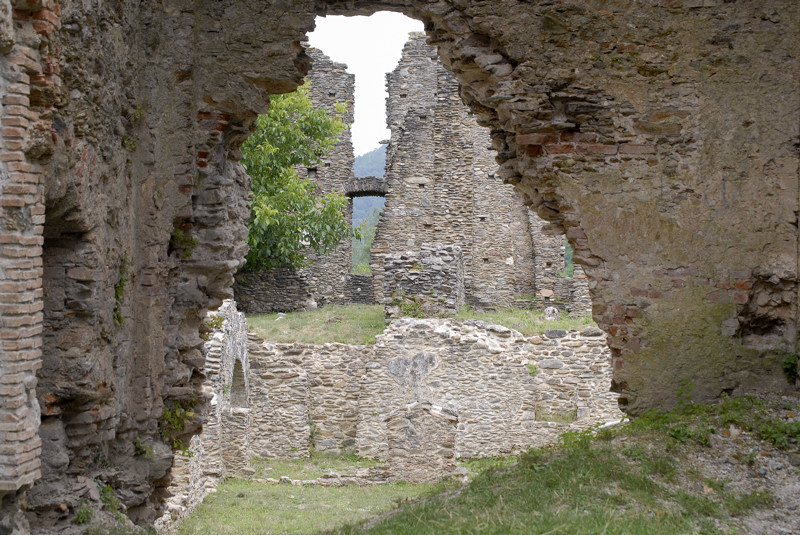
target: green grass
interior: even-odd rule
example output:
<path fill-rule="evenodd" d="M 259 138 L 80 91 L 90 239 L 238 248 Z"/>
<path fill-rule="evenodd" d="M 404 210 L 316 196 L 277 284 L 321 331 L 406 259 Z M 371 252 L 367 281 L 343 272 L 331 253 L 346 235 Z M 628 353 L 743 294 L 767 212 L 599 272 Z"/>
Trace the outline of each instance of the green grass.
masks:
<path fill-rule="evenodd" d="M 595 436 L 590 431 L 566 433 L 561 447 L 533 450 L 521 456 L 516 464 L 508 467 L 488 459 L 486 469 L 459 493 L 448 492 L 408 505 L 364 530 L 362 525 L 354 524 L 334 529 L 329 533 L 340 534 L 362 533 L 402 535 L 449 534 L 602 534 L 655 535 L 736 533 L 736 518 L 755 509 L 769 508 L 774 500 L 771 493 L 764 489 L 740 494 L 728 489 L 728 482 L 703 477 L 691 461 L 692 451 L 709 450 L 703 435 L 711 430 L 719 431 L 733 424 L 776 444 L 796 444 L 800 436 L 797 431 L 786 432 L 787 424 L 771 414 L 762 402 L 749 398 L 725 399 L 717 406 L 686 404 L 669 413 L 653 413 L 626 426 L 602 430 Z M 676 435 L 676 426 L 686 431 Z"/>
<path fill-rule="evenodd" d="M 329 305 L 312 311 L 286 313 L 280 320 L 277 313 L 247 316 L 248 327 L 263 339 L 276 342 L 298 342 L 316 344 L 335 342 L 347 344 L 374 344 L 376 336 L 385 329 L 383 305 Z"/>
<path fill-rule="evenodd" d="M 296 342 L 319 344 L 334 342 L 349 344 L 374 344 L 376 336 L 385 330 L 383 305 L 328 305 L 315 310 L 287 313 L 280 318 L 278 313 L 251 315 L 247 317 L 249 328 L 264 340 L 289 343 Z M 590 317 L 578 318 L 567 318 L 556 321 L 544 321 L 543 312 L 518 309 L 506 309 L 482 312 L 464 306 L 454 318 L 462 321 L 474 319 L 514 329 L 528 336 L 541 333 L 550 329 L 579 330 L 587 326 L 594 325 Z"/>
<path fill-rule="evenodd" d="M 352 454 L 340 456 L 321 452 L 313 452 L 310 459 L 294 460 L 267 459 L 258 457 L 251 459 L 251 465 L 256 471 L 255 478 L 271 478 L 278 479 L 284 475 L 292 479 L 306 480 L 316 479 L 323 475 L 331 473 L 346 474 L 351 474 L 360 469 L 373 467 L 382 464 L 380 461 L 362 458 Z"/>
<path fill-rule="evenodd" d="M 375 516 L 397 507 L 402 502 L 442 487 L 431 484 L 416 484 L 394 483 L 367 487 L 347 486 L 341 487 L 295 486 L 283 484 L 269 484 L 243 480 L 229 480 L 219 486 L 217 492 L 208 496 L 181 526 L 178 535 L 271 534 L 287 533 L 298 534 L 311 534 Z"/>
<path fill-rule="evenodd" d="M 464 306 L 455 317 L 460 320 L 476 319 L 489 323 L 498 324 L 518 331 L 527 336 L 539 334 L 551 329 L 578 330 L 595 325 L 591 317 L 571 318 L 567 317 L 556 321 L 545 321 L 543 312 L 515 308 L 505 309 L 499 309 L 495 311 L 477 311 Z"/>

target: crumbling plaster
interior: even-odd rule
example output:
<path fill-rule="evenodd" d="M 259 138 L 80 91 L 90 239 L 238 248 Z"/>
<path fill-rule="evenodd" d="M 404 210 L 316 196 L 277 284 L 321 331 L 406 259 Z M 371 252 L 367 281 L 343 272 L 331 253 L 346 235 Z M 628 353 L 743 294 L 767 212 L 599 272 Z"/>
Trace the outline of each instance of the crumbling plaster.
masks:
<path fill-rule="evenodd" d="M 134 519 L 145 523 L 156 517 L 172 460 L 156 429 L 165 402 L 188 398 L 203 382 L 200 323 L 228 295 L 243 254 L 248 182 L 237 163 L 240 145 L 272 94 L 300 85 L 309 63 L 300 46 L 317 15 L 401 11 L 422 20 L 444 63 L 461 82 L 461 94 L 481 124 L 491 127 L 502 179 L 515 184 L 542 217 L 564 230 L 588 276 L 595 320 L 608 334 L 614 360 L 614 386 L 628 412 L 675 404 L 680 386 L 690 380 L 695 399 L 711 399 L 724 392 L 788 388 L 780 363 L 797 345 L 799 69 L 800 9 L 794 1 L 653 0 L 645 5 L 616 0 L 600 3 L 437 0 L 333 1 L 159 1 L 1 0 L 0 7 L 2 114 L 0 178 L 0 374 L 3 378 L 0 409 L 0 527 L 11 533 L 26 533 L 29 521 L 20 512 L 23 491 L 38 479 L 28 498 L 27 516 L 37 532 L 68 526 L 78 500 L 91 495 L 93 478 L 108 482 Z M 141 466 L 133 446 L 135 437 L 153 443 L 156 460 Z M 115 291 L 127 255 L 131 273 L 120 298 Z M 202 403 L 187 436 L 199 427 Z"/>

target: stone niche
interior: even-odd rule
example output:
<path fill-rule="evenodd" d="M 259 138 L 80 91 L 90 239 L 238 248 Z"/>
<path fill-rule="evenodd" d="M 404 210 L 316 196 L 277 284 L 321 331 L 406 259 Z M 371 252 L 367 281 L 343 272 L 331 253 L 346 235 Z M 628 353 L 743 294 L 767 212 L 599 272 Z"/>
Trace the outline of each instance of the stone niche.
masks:
<path fill-rule="evenodd" d="M 783 373 L 782 362 L 798 350 L 798 138 L 800 9 L 794 0 L 748 2 L 655 0 L 632 6 L 629 1 L 540 3 L 511 1 L 412 0 L 162 1 L 115 0 L 102 3 L 47 0 L 0 0 L 0 152 L 0 378 L 0 527 L 11 534 L 69 530 L 81 499 L 92 501 L 94 480 L 110 486 L 136 523 L 150 524 L 163 508 L 173 455 L 158 431 L 165 406 L 196 396 L 205 378 L 200 332 L 207 313 L 231 295 L 232 276 L 242 264 L 249 183 L 238 164 L 239 148 L 271 95 L 295 89 L 309 70 L 311 60 L 301 46 L 317 15 L 363 15 L 388 8 L 424 21 L 428 40 L 460 85 L 460 95 L 481 125 L 488 126 L 502 181 L 514 184 L 537 214 L 567 236 L 586 275 L 596 322 L 607 334 L 613 360 L 613 386 L 628 413 L 673 406 L 687 380 L 696 401 L 760 390 L 794 390 Z M 211 397 L 200 395 L 189 431 L 198 432 Z M 137 456 L 136 440 L 153 446 L 154 461 Z"/>

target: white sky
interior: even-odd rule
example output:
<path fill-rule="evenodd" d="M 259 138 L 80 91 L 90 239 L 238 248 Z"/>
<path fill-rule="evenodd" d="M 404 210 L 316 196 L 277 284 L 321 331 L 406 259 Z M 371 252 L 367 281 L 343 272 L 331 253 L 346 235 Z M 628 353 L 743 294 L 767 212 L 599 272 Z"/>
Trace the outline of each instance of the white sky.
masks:
<path fill-rule="evenodd" d="M 379 141 L 390 138 L 390 131 L 386 129 L 385 108 L 385 74 L 396 67 L 410 31 L 424 31 L 423 23 L 397 13 L 380 12 L 368 17 L 361 16 L 351 17 L 335 16 L 317 17 L 315 32 L 308 34 L 310 45 L 319 49 L 333 60 L 348 65 L 348 71 L 356 76 L 355 100 L 355 123 L 351 129 L 355 155 L 361 155 L 379 146 Z"/>

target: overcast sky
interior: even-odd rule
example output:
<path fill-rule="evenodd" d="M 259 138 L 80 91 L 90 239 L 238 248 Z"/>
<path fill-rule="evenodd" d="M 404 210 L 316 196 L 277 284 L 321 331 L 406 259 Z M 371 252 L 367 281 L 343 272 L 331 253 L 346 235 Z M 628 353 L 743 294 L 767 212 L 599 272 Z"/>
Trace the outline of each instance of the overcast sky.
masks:
<path fill-rule="evenodd" d="M 380 12 L 369 17 L 359 16 L 354 17 L 332 16 L 316 18 L 316 30 L 308 35 L 310 45 L 321 50 L 334 61 L 347 64 L 349 72 L 356 76 L 355 102 L 355 123 L 351 129 L 355 154 L 360 155 L 377 147 L 380 141 L 390 137 L 385 118 L 385 74 L 396 67 L 403 47 L 410 31 L 423 31 L 423 23 L 396 13 Z"/>

